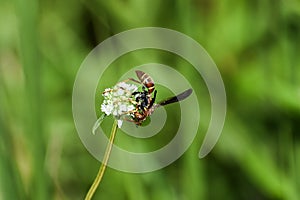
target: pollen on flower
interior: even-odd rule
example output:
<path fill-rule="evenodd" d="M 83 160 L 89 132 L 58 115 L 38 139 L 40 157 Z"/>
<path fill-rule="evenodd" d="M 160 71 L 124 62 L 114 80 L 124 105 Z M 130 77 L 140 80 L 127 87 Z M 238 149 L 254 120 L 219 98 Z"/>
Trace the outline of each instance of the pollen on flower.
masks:
<path fill-rule="evenodd" d="M 137 86 L 133 84 L 128 84 L 124 82 L 119 82 L 112 88 L 106 88 L 103 93 L 104 100 L 102 104 L 101 105 L 101 111 L 105 113 L 106 115 L 110 115 L 112 114 L 116 119 L 121 120 L 122 115 L 123 116 L 130 116 L 131 112 L 135 109 L 136 105 L 134 103 L 134 98 L 131 94 L 138 90 Z M 119 120 L 118 124 L 120 125 L 122 124 Z"/>

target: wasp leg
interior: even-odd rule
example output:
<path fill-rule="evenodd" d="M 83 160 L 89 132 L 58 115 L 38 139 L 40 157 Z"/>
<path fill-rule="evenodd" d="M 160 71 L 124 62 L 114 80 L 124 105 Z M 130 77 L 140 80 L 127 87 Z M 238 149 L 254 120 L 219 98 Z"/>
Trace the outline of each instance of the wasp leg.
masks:
<path fill-rule="evenodd" d="M 132 119 L 125 118 L 124 120 L 128 121 L 129 122 L 134 122 L 134 123 L 136 122 Z"/>
<path fill-rule="evenodd" d="M 126 111 L 128 112 L 123 112 L 122 115 L 125 115 L 134 113 L 138 111 L 138 109 L 134 109 L 136 110 Z"/>
<path fill-rule="evenodd" d="M 138 128 L 141 124 L 141 123 L 136 121 L 132 119 L 125 118 L 124 120 L 126 120 L 126 121 L 135 123 L 136 127 Z"/>
<path fill-rule="evenodd" d="M 126 82 L 131 81 L 141 84 L 141 82 L 132 78 L 129 78 L 121 82 Z"/>
<path fill-rule="evenodd" d="M 108 89 L 110 90 L 104 90 L 106 91 L 102 92 L 102 94 L 106 94 L 105 93 L 113 91 L 113 89 Z"/>
<path fill-rule="evenodd" d="M 140 94 L 142 92 L 135 91 L 137 92 L 133 92 L 132 95 Z"/>
<path fill-rule="evenodd" d="M 154 91 L 154 96 L 151 101 L 149 107 L 150 109 L 152 107 L 155 101 L 157 93 L 157 90 Z"/>

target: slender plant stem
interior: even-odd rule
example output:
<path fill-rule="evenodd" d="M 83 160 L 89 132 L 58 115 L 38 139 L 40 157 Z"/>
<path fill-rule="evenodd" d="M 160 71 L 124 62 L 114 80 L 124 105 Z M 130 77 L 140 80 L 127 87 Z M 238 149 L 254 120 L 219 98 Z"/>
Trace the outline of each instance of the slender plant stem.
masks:
<path fill-rule="evenodd" d="M 117 130 L 117 120 L 115 120 L 112 127 L 111 134 L 109 140 L 109 142 L 106 149 L 102 163 L 100 167 L 97 175 L 86 196 L 85 199 L 86 200 L 90 200 L 93 196 L 103 177 L 110 155 Z"/>

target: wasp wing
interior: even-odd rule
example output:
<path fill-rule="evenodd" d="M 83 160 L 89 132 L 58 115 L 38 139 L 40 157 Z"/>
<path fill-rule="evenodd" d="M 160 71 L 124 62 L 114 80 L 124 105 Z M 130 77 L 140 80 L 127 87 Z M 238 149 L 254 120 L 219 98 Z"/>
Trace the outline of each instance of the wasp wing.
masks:
<path fill-rule="evenodd" d="M 167 99 L 162 101 L 155 105 L 155 107 L 163 106 L 169 104 L 181 101 L 185 99 L 189 96 L 191 95 L 192 91 L 192 89 L 187 89 L 187 90 L 173 97 L 171 97 Z"/>

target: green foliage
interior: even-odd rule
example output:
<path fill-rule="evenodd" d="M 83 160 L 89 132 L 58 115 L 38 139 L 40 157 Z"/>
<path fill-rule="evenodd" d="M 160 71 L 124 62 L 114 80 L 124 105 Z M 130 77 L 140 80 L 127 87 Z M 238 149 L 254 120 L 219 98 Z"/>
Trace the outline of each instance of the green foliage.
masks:
<path fill-rule="evenodd" d="M 159 1 L 132 0 L 122 1 L 40 1 L 2 0 L 0 4 L 0 186 L 0 199 L 83 199 L 96 174 L 100 163 L 88 153 L 77 135 L 73 121 L 71 101 L 73 83 L 78 69 L 87 54 L 99 43 L 112 35 L 135 27 L 156 26 L 174 29 L 190 36 L 203 45 L 217 64 L 224 80 L 228 99 L 228 114 L 221 137 L 213 151 L 203 159 L 199 160 L 198 152 L 210 118 L 210 106 L 209 95 L 201 78 L 197 77 L 187 62 L 173 55 L 153 50 L 145 50 L 131 53 L 114 62 L 115 68 L 108 69 L 105 73 L 103 88 L 112 86 L 125 71 L 134 66 L 149 62 L 163 63 L 174 67 L 188 77 L 192 85 L 198 85 L 195 92 L 200 100 L 201 116 L 201 125 L 196 139 L 186 153 L 172 165 L 155 172 L 144 174 L 127 174 L 108 168 L 101 184 L 95 195 L 95 199 L 128 199 L 132 200 L 171 199 L 286 199 L 296 200 L 300 198 L 300 136 L 300 56 L 300 2 L 295 0 L 234 1 L 197 0 Z M 144 141 L 142 146 L 137 140 L 131 141 L 129 137 L 121 132 L 117 134 L 116 142 L 125 147 L 133 148 L 132 144 L 136 144 L 139 151 L 161 147 L 169 141 L 177 127 L 170 122 L 158 137 Z M 175 116 L 178 109 L 175 105 L 167 112 Z M 160 97 L 171 95 L 166 91 L 161 91 Z M 108 120 L 103 128 L 110 130 L 110 125 Z M 95 100 L 101 99 L 99 94 Z"/>

